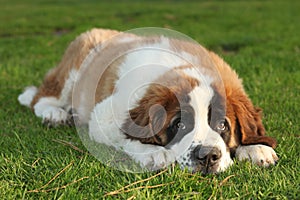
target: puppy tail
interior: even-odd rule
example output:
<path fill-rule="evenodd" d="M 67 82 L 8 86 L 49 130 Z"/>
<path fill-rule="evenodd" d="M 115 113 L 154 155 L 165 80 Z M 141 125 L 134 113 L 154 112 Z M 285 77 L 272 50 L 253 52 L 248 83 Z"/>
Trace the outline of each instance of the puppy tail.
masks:
<path fill-rule="evenodd" d="M 36 94 L 37 94 L 38 88 L 34 86 L 28 86 L 30 87 L 26 87 L 23 93 L 18 96 L 18 100 L 20 104 L 26 106 L 26 107 L 30 107 L 31 105 L 31 103 Z"/>

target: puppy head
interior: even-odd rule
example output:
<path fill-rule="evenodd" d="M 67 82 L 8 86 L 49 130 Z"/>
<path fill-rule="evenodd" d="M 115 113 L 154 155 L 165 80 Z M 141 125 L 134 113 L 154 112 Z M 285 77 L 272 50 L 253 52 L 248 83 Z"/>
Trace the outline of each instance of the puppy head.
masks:
<path fill-rule="evenodd" d="M 175 154 L 176 160 L 182 168 L 187 168 L 193 172 L 200 171 L 204 173 L 212 173 L 221 171 L 227 168 L 232 162 L 229 151 L 221 135 L 228 130 L 223 127 L 228 125 L 225 116 L 225 106 L 224 101 L 220 103 L 215 103 L 216 99 L 215 91 L 211 85 L 212 81 L 209 76 L 193 77 L 192 72 L 195 69 L 186 69 L 182 67 L 178 70 L 170 71 L 158 79 L 160 84 L 151 84 L 146 93 L 135 108 L 130 111 L 130 115 L 121 128 L 128 137 L 134 140 L 138 140 L 143 143 L 163 147 L 171 152 Z M 224 96 L 219 98 L 224 100 Z"/>

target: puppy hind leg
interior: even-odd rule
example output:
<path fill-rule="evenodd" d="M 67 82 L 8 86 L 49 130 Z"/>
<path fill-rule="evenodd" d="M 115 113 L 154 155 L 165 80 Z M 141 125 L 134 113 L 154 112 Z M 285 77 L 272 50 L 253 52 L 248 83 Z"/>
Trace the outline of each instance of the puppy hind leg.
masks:
<path fill-rule="evenodd" d="M 54 126 L 63 125 L 73 126 L 78 117 L 76 110 L 72 106 L 72 96 L 73 88 L 78 76 L 77 70 L 71 70 L 68 74 L 61 78 L 57 78 L 57 76 L 53 77 L 53 74 L 48 74 L 45 79 L 44 82 L 34 97 L 31 103 L 31 107 L 35 114 L 37 116 L 42 118 L 44 124 L 50 127 Z"/>
<path fill-rule="evenodd" d="M 68 112 L 70 108 L 70 98 L 72 90 L 72 84 L 74 83 L 68 80 L 63 82 L 57 77 L 60 73 L 53 73 L 55 69 L 47 75 L 41 87 L 40 87 L 31 104 L 31 106 L 36 116 L 41 117 L 43 124 L 49 127 L 55 127 L 59 125 L 72 125 L 71 120 L 70 114 Z M 64 80 L 64 77 L 60 79 Z"/>

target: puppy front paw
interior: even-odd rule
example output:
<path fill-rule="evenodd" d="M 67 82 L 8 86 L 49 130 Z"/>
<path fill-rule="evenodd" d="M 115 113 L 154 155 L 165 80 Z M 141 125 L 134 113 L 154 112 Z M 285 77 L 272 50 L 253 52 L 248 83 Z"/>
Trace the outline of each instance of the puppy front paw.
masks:
<path fill-rule="evenodd" d="M 165 149 L 161 149 L 159 152 L 148 155 L 152 158 L 151 159 L 153 162 L 154 163 L 147 167 L 151 170 L 155 171 L 160 169 L 165 168 L 171 164 L 175 162 L 175 157 L 172 152 L 169 151 Z"/>
<path fill-rule="evenodd" d="M 236 153 L 236 157 L 240 160 L 249 160 L 258 165 L 261 166 L 267 167 L 271 165 L 275 165 L 278 160 L 278 157 L 273 149 L 274 148 L 269 147 L 269 146 L 257 144 L 258 145 L 250 145 L 244 146 L 242 145 L 237 148 Z"/>
<path fill-rule="evenodd" d="M 151 171 L 155 171 L 166 167 L 174 162 L 175 162 L 175 158 L 174 154 L 170 151 L 166 149 L 156 147 L 152 149 L 151 148 L 147 148 L 147 150 L 142 153 L 138 154 L 133 154 L 132 156 L 135 161 L 140 164 L 141 167 Z"/>
<path fill-rule="evenodd" d="M 47 126 L 50 127 L 56 127 L 60 125 L 64 125 L 68 124 L 69 115 L 64 109 L 56 107 L 50 107 L 43 111 L 42 116 L 42 123 Z"/>

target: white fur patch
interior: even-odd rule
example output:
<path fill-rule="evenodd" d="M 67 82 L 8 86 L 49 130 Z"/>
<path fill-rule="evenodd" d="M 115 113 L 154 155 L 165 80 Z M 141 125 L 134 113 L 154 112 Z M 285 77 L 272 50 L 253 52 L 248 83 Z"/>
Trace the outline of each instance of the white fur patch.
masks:
<path fill-rule="evenodd" d="M 63 106 L 70 105 L 71 105 L 71 97 L 75 82 L 79 79 L 79 75 L 80 76 L 78 71 L 74 69 L 73 69 L 69 72 L 69 76 L 68 78 L 65 82 L 64 86 L 61 92 L 61 95 L 58 101 L 59 101 L 59 104 Z"/>
<path fill-rule="evenodd" d="M 242 145 L 237 148 L 236 153 L 236 157 L 240 160 L 249 160 L 256 164 L 260 166 L 268 167 L 270 165 L 274 165 L 278 159 L 278 158 L 275 151 L 270 147 L 265 145 L 258 144 L 256 145 L 252 145 L 244 146 Z"/>
<path fill-rule="evenodd" d="M 189 147 L 183 154 L 181 153 L 179 158 L 177 158 L 178 162 L 181 163 L 181 168 L 188 167 L 189 170 L 193 171 L 198 168 L 197 163 L 192 162 L 191 155 L 195 147 L 199 145 L 204 146 L 215 147 L 221 151 L 221 156 L 217 170 L 217 172 L 223 171 L 230 166 L 233 162 L 230 156 L 230 154 L 227 150 L 226 145 L 224 141 L 220 135 L 216 132 L 212 130 L 207 122 L 208 111 L 208 107 L 213 96 L 214 92 L 210 85 L 212 81 L 210 77 L 204 76 L 202 74 L 198 75 L 192 72 L 192 70 L 185 70 L 185 73 L 189 74 L 192 73 L 194 77 L 200 80 L 200 85 L 193 90 L 190 94 L 191 98 L 191 102 L 190 103 L 194 109 L 195 113 L 195 127 L 191 134 L 194 134 L 192 140 Z"/>
<path fill-rule="evenodd" d="M 32 101 L 38 90 L 37 87 L 33 86 L 32 86 L 25 88 L 25 90 L 22 94 L 18 96 L 18 100 L 20 104 L 25 106 L 30 107 L 30 105 Z"/>
<path fill-rule="evenodd" d="M 121 64 L 119 72 L 119 77 L 127 76 L 131 71 L 136 69 L 142 67 L 146 68 L 147 66 L 151 68 L 151 66 L 158 66 L 162 69 L 153 74 L 141 74 L 138 77 L 143 77 L 143 80 L 147 81 L 152 80 L 156 78 L 166 72 L 166 71 L 181 65 L 185 65 L 188 63 L 184 59 L 170 50 L 170 46 L 169 41 L 167 38 L 162 37 L 158 43 L 150 44 L 146 44 L 137 47 L 133 50 L 127 53 L 125 57 L 125 61 Z M 157 70 L 153 70 L 154 73 Z M 137 83 L 135 80 L 133 83 Z"/>
<path fill-rule="evenodd" d="M 97 104 L 91 114 L 91 118 L 89 122 L 89 135 L 91 139 L 97 142 L 105 144 L 109 146 L 113 146 L 117 148 L 120 146 L 122 142 L 126 137 L 120 130 L 119 126 L 116 123 L 117 117 L 121 117 L 121 121 L 125 116 L 114 116 L 113 112 L 112 111 L 112 95 L 104 100 L 100 103 Z"/>

